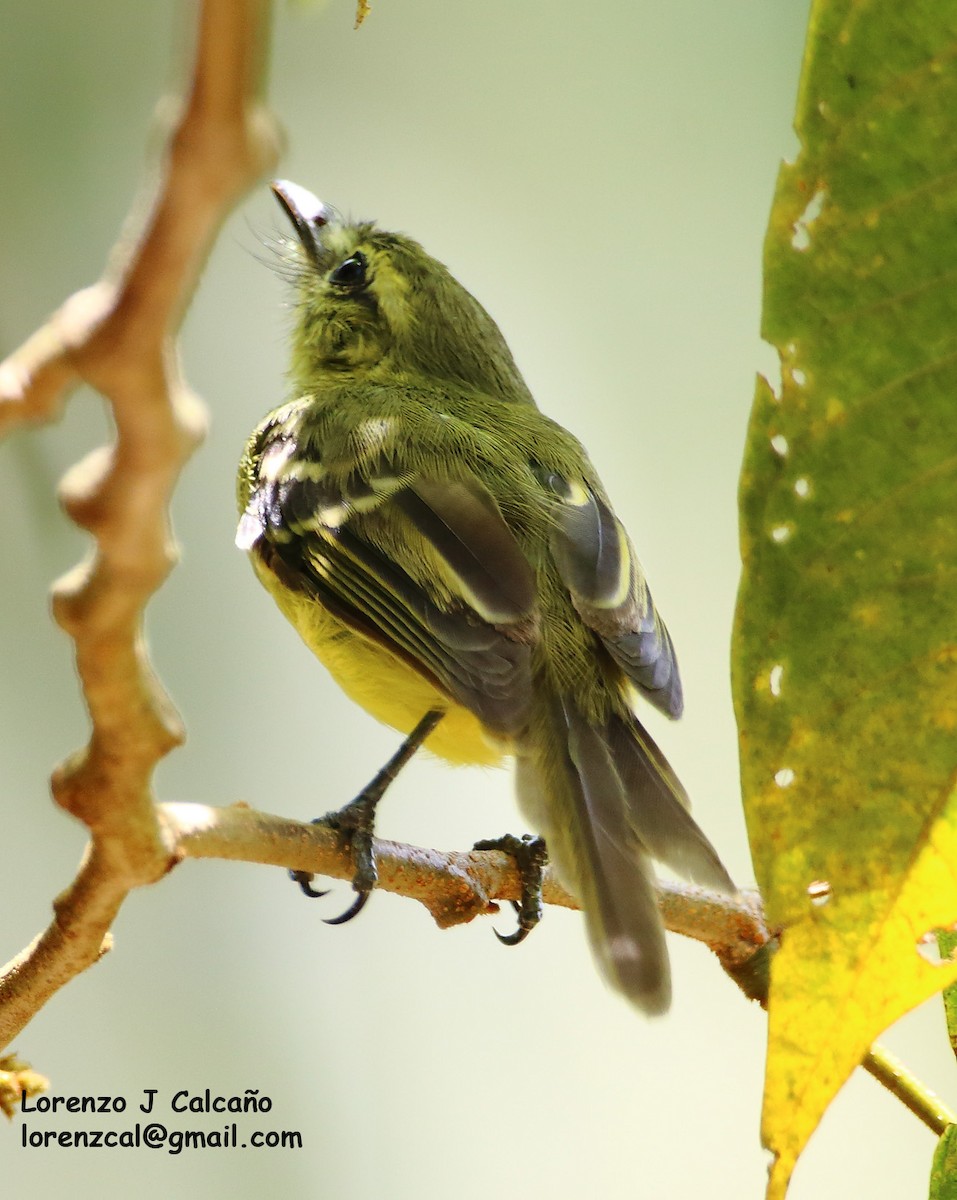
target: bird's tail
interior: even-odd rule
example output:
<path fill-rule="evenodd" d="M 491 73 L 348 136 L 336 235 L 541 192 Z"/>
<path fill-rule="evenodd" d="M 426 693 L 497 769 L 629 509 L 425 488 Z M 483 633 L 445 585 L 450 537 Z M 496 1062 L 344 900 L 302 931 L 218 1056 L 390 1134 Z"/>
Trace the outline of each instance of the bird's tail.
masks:
<path fill-rule="evenodd" d="M 713 847 L 690 815 L 687 795 L 660 749 L 634 716 L 613 714 L 599 722 L 589 719 L 570 698 L 538 689 L 531 725 L 517 756 L 517 793 L 525 815 L 544 836 L 557 874 L 582 905 L 594 954 L 606 980 L 647 1014 L 663 1013 L 670 1004 L 670 972 L 663 927 L 655 897 L 653 858 L 695 883 L 731 893 L 735 888 Z"/>

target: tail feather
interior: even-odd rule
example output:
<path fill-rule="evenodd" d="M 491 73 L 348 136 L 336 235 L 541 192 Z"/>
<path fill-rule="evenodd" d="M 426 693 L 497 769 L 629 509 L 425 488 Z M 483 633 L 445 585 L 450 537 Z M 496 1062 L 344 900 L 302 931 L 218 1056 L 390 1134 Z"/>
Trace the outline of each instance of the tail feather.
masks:
<path fill-rule="evenodd" d="M 592 947 L 607 979 L 649 1013 L 665 1012 L 670 1003 L 670 975 L 664 933 L 655 897 L 652 866 L 629 829 L 623 784 L 604 736 L 577 711 L 566 703 L 561 706 L 568 731 L 568 757 L 587 864 L 592 869 L 593 903 L 585 903 L 585 914 Z"/>
<path fill-rule="evenodd" d="M 661 750 L 636 718 L 627 721 L 614 716 L 608 723 L 607 732 L 609 746 L 624 787 L 629 823 L 638 839 L 651 856 L 691 882 L 730 894 L 735 892 L 735 886 L 713 846 L 690 814 L 687 794 Z"/>
<path fill-rule="evenodd" d="M 539 690 L 531 734 L 518 759 L 518 795 L 525 814 L 546 838 L 552 863 L 563 882 L 580 900 L 595 958 L 608 983 L 649 1015 L 664 1012 L 670 1004 L 670 973 L 664 933 L 655 895 L 652 857 L 702 884 L 732 891 L 734 887 L 709 842 L 688 813 L 687 796 L 660 750 L 639 723 L 615 715 L 601 725 L 593 723 L 567 698 L 544 698 Z"/>

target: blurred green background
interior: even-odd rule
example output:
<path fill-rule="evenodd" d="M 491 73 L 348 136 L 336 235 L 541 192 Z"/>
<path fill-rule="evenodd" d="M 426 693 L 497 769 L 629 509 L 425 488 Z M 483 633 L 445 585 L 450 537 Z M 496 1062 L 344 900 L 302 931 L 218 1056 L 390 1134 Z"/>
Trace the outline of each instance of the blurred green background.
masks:
<path fill-rule="evenodd" d="M 778 160 L 795 149 L 790 127 L 808 4 L 777 0 L 596 6 L 545 0 L 378 0 L 364 28 L 354 33 L 349 2 L 279 10 L 272 52 L 272 101 L 290 136 L 281 171 L 349 214 L 409 232 L 452 269 L 498 319 L 541 406 L 584 439 L 636 543 L 680 653 L 687 717 L 676 727 L 647 718 L 694 797 L 697 815 L 741 883 L 752 879 L 739 801 L 727 649 L 738 571 L 735 490 L 755 369 L 775 374 L 775 355 L 758 340 L 761 246 Z M 76 1196 L 258 1195 L 264 1188 L 320 1198 L 524 1196 L 744 1200 L 762 1195 L 766 1161 L 757 1141 L 765 1019 L 736 992 L 705 949 L 672 937 L 676 1004 L 666 1020 L 645 1022 L 604 989 L 591 965 L 578 915 L 554 910 L 520 951 L 500 948 L 488 920 L 441 934 L 419 906 L 381 895 L 345 930 L 320 924 L 349 901 L 347 887 L 312 905 L 275 869 L 191 862 L 123 907 L 113 954 L 55 998 L 15 1044 L 52 1081 L 55 1094 L 122 1094 L 133 1111 L 143 1089 L 268 1093 L 273 1112 L 240 1127 L 301 1130 L 302 1151 L 20 1150 L 19 1119 L 0 1135 L 4 1189 Z M 148 611 L 151 654 L 188 724 L 189 742 L 159 769 L 159 797 L 223 804 L 242 799 L 271 812 L 309 819 L 352 796 L 398 742 L 343 698 L 285 624 L 233 545 L 233 469 L 249 429 L 284 396 L 286 286 L 261 260 L 261 238 L 286 229 L 264 187 L 226 224 L 184 327 L 186 375 L 212 408 L 212 436 L 187 469 L 173 507 L 183 562 Z M 155 99 L 177 79 L 192 10 L 166 2 L 3 0 L 0 25 L 0 350 L 9 351 L 71 291 L 96 278 L 138 183 Z M 2 959 L 17 953 L 47 921 L 52 897 L 72 878 L 84 834 L 47 800 L 50 767 L 86 738 L 68 642 L 47 617 L 47 585 L 85 553 L 85 541 L 60 515 L 53 493 L 62 470 L 109 434 L 99 398 L 78 393 L 59 427 L 16 435 L 0 448 L 4 503 L 0 605 L 0 785 L 5 853 Z M 930 1166 L 931 1136 L 867 1079 L 853 1080 L 797 1170 L 793 1198 L 921 1196 Z M 422 758 L 407 771 L 381 810 L 382 835 L 446 849 L 520 827 L 506 771 L 456 770 Z M 936 1006 L 898 1026 L 888 1042 L 933 1084 L 945 1089 L 950 1069 Z M 220 1119 L 177 1117 L 170 1126 L 219 1128 Z M 67 1118 L 31 1116 L 30 1129 L 66 1128 Z"/>

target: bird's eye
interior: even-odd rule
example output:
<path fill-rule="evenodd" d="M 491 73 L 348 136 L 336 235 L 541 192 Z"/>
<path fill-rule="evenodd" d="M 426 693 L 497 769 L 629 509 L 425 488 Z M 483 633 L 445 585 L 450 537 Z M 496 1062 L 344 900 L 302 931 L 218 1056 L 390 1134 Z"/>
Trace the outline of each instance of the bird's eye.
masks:
<path fill-rule="evenodd" d="M 362 286 L 366 281 L 367 262 L 362 252 L 357 252 L 344 261 L 332 271 L 329 277 L 331 283 L 338 286 L 348 288 L 356 288 Z"/>

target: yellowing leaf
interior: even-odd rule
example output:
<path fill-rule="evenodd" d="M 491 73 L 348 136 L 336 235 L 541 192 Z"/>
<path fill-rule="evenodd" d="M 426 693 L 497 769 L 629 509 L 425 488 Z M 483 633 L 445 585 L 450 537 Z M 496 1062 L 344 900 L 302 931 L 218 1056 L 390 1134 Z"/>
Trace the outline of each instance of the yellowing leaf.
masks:
<path fill-rule="evenodd" d="M 957 913 L 957 803 L 949 791 L 942 800 L 943 819 L 931 821 L 929 833 L 911 867 L 901 877 L 899 894 L 894 899 L 884 887 L 843 897 L 833 893 L 821 907 L 809 905 L 807 916 L 790 926 L 772 966 L 772 999 L 769 1016 L 769 1065 L 765 1095 L 764 1137 L 778 1157 L 772 1172 L 769 1196 L 783 1195 L 795 1161 L 830 1101 L 888 1023 L 957 979 L 957 962 L 935 963 L 932 929 L 951 923 Z M 771 1054 L 780 1060 L 772 1067 Z"/>
<path fill-rule="evenodd" d="M 926 932 L 957 920 L 957 800 L 951 796 L 957 760 L 957 0 L 935 0 L 896 6 L 869 0 L 817 0 L 813 9 L 796 122 L 803 146 L 796 162 L 781 169 L 766 244 L 765 335 L 782 354 L 782 394 L 758 384 L 741 482 L 743 574 L 735 627 L 734 678 L 746 810 L 756 870 L 771 924 L 783 928 L 782 949 L 772 963 L 764 1138 L 778 1157 L 769 1194 L 782 1196 L 794 1162 L 830 1100 L 883 1027 L 957 976 L 953 966 L 931 966 L 916 950 Z"/>

